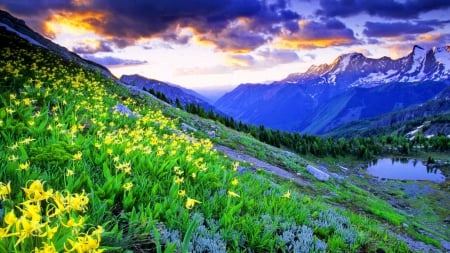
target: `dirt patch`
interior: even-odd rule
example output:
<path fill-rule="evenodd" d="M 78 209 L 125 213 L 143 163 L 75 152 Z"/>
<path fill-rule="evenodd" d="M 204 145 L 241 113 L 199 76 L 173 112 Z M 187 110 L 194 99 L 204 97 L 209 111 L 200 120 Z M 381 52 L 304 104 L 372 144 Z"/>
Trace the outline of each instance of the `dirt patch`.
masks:
<path fill-rule="evenodd" d="M 216 150 L 225 154 L 232 159 L 237 161 L 251 163 L 256 168 L 260 168 L 281 178 L 291 180 L 296 183 L 303 186 L 310 186 L 310 183 L 302 179 L 297 175 L 288 171 L 287 170 L 260 160 L 252 156 L 237 151 L 224 146 L 215 144 L 214 146 Z"/>

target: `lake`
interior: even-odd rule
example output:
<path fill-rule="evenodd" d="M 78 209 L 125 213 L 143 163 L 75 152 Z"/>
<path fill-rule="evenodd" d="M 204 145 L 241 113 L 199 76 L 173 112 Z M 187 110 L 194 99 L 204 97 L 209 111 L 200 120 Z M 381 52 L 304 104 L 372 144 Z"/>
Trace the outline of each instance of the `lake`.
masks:
<path fill-rule="evenodd" d="M 421 160 L 409 159 L 382 158 L 368 164 L 367 173 L 373 176 L 380 178 L 400 180 L 425 180 L 440 183 L 445 181 L 445 177 L 439 169 L 431 168 L 427 168 L 427 166 L 423 164 Z"/>

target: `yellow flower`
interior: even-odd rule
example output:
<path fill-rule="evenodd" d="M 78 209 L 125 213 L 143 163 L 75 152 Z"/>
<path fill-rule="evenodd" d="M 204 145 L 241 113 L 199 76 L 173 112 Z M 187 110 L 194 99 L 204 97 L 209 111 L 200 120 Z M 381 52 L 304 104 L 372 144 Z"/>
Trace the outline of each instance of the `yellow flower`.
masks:
<path fill-rule="evenodd" d="M 238 163 L 237 161 L 233 163 L 233 171 L 237 171 L 239 165 L 239 161 Z"/>
<path fill-rule="evenodd" d="M 8 158 L 8 161 L 12 161 L 13 162 L 18 160 L 18 156 L 14 155 L 10 155 Z"/>
<path fill-rule="evenodd" d="M 106 151 L 108 155 L 111 155 L 113 152 L 114 151 L 110 148 L 109 147 Z"/>
<path fill-rule="evenodd" d="M 180 184 L 183 183 L 184 179 L 183 177 L 175 177 L 174 181 L 176 184 Z"/>
<path fill-rule="evenodd" d="M 31 143 L 31 142 L 36 140 L 36 139 L 28 137 L 18 143 L 23 144 L 27 144 Z"/>
<path fill-rule="evenodd" d="M 19 170 L 27 170 L 28 169 L 30 164 L 29 164 L 28 160 L 27 162 L 19 164 Z"/>
<path fill-rule="evenodd" d="M 203 203 L 199 201 L 188 197 L 186 202 L 185 207 L 188 209 L 192 209 L 196 203 Z"/>
<path fill-rule="evenodd" d="M 26 195 L 27 199 L 31 200 L 38 201 L 42 200 L 47 199 L 52 196 L 53 192 L 53 189 L 47 190 L 49 191 L 44 191 L 43 184 L 40 180 L 36 180 L 32 182 L 28 188 L 23 188 L 24 191 Z"/>
<path fill-rule="evenodd" d="M 119 160 L 119 156 L 115 156 L 113 159 L 114 162 L 118 162 Z"/>
<path fill-rule="evenodd" d="M 131 166 L 129 162 L 128 161 L 126 168 L 125 166 L 123 170 L 124 172 L 124 173 L 129 175 L 130 173 L 131 175 Z"/>
<path fill-rule="evenodd" d="M 28 105 L 27 106 L 31 104 L 31 102 L 30 98 L 24 98 L 23 101 L 24 105 Z"/>
<path fill-rule="evenodd" d="M 17 142 L 16 143 L 9 147 L 8 148 L 12 150 L 16 150 L 19 146 Z"/>
<path fill-rule="evenodd" d="M 291 194 L 289 189 L 282 197 L 285 198 L 290 198 Z"/>
<path fill-rule="evenodd" d="M 34 253 L 57 253 L 57 251 L 55 247 L 51 241 L 50 244 L 48 244 L 45 242 L 43 242 L 43 247 L 39 249 L 36 247 L 34 251 Z"/>
<path fill-rule="evenodd" d="M 228 196 L 234 197 L 238 197 L 238 198 L 241 196 L 236 193 L 232 191 L 228 191 L 227 195 L 228 193 Z"/>
<path fill-rule="evenodd" d="M 133 183 L 131 182 L 127 182 L 129 183 L 125 183 L 123 186 L 123 189 L 126 191 L 130 191 L 133 186 Z"/>
<path fill-rule="evenodd" d="M 71 209 L 79 211 L 85 211 L 87 208 L 87 204 L 89 203 L 89 199 L 85 194 L 83 190 L 82 194 L 74 194 L 68 198 L 68 205 L 69 205 Z"/>
<path fill-rule="evenodd" d="M 91 234 L 96 236 L 99 237 L 100 237 L 100 236 L 102 232 L 103 234 L 104 230 L 102 226 L 97 226 L 97 230 L 96 228 L 94 231 L 93 230 Z"/>
<path fill-rule="evenodd" d="M 51 240 L 54 236 L 58 230 L 58 224 L 55 224 L 57 225 L 53 228 L 49 227 L 51 226 L 46 225 L 46 235 L 47 239 Z"/>
<path fill-rule="evenodd" d="M 232 180 L 231 184 L 235 186 L 238 184 L 238 180 L 236 178 Z"/>
<path fill-rule="evenodd" d="M 69 169 L 68 169 L 66 174 L 67 176 L 71 176 L 75 174 L 73 170 Z"/>
<path fill-rule="evenodd" d="M 11 192 L 10 182 L 9 181 L 7 185 L 6 183 L 6 185 L 0 182 L 0 200 L 5 200 L 7 195 L 9 195 Z"/>
<path fill-rule="evenodd" d="M 13 210 L 12 210 L 6 214 L 4 220 L 4 221 L 7 225 L 11 225 L 16 223 L 18 219 L 17 218 Z"/>
<path fill-rule="evenodd" d="M 73 155 L 73 160 L 81 160 L 82 158 L 82 153 L 83 152 L 79 151 L 77 153 Z"/>
<path fill-rule="evenodd" d="M 72 217 L 68 220 L 67 224 L 64 224 L 62 221 L 61 223 L 64 227 L 73 228 L 76 230 L 78 229 L 76 228 L 82 227 L 84 223 L 84 218 L 81 216 L 79 216 L 78 222 Z"/>
<path fill-rule="evenodd" d="M 6 108 L 6 111 L 8 114 L 12 114 L 16 111 L 10 108 Z"/>
<path fill-rule="evenodd" d="M 66 209 L 66 199 L 58 190 L 52 197 L 56 205 L 56 207 L 54 207 L 47 212 L 47 216 L 51 217 L 56 216 L 57 216 L 61 213 L 63 213 Z M 49 212 L 51 211 L 55 212 L 52 214 Z"/>
<path fill-rule="evenodd" d="M 178 195 L 182 197 L 185 196 L 185 190 L 179 190 L 178 193 Z"/>

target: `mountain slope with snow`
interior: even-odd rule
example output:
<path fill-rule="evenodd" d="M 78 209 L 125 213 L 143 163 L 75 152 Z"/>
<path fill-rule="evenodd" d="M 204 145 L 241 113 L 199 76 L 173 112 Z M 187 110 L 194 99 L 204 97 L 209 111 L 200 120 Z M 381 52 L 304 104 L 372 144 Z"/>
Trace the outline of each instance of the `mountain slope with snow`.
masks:
<path fill-rule="evenodd" d="M 280 81 L 267 85 L 257 85 L 247 84 L 239 86 L 234 90 L 226 94 L 214 104 L 218 109 L 246 123 L 259 124 L 278 129 L 311 133 L 323 133 L 350 121 L 375 116 L 416 104 L 422 103 L 436 95 L 450 83 L 450 46 L 437 47 L 427 50 L 419 46 L 414 46 L 410 54 L 398 59 L 384 57 L 377 59 L 368 58 L 359 53 L 344 54 L 335 59 L 331 64 L 313 65 L 304 73 L 295 73 Z M 384 102 L 378 101 L 370 102 L 373 96 L 379 97 Z"/>

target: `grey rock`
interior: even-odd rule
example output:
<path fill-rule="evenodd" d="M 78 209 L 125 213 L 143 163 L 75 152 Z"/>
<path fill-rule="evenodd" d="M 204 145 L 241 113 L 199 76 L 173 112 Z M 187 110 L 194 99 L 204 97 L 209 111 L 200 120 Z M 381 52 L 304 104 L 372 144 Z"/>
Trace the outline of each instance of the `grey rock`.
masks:
<path fill-rule="evenodd" d="M 140 115 L 134 113 L 126 106 L 120 103 L 115 106 L 111 108 L 111 111 L 126 115 L 130 118 L 136 118 L 140 116 Z"/>
<path fill-rule="evenodd" d="M 320 181 L 327 181 L 329 179 L 330 175 L 314 167 L 315 166 L 308 165 L 306 168 L 307 171 L 311 174 L 317 179 Z"/>
<path fill-rule="evenodd" d="M 182 122 L 181 127 L 183 131 L 187 131 L 196 132 L 197 130 L 197 129 L 185 123 L 183 123 Z"/>

